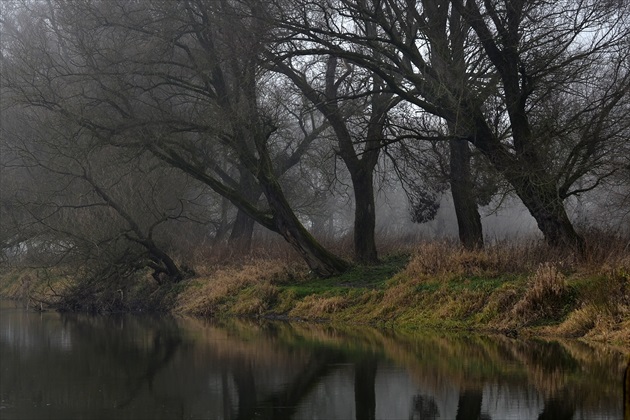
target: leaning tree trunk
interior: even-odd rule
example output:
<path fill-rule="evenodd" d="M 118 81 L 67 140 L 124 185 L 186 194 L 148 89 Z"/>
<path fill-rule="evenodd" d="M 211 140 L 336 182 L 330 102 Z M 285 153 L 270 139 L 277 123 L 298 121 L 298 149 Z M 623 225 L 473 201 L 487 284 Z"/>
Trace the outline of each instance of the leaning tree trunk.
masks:
<path fill-rule="evenodd" d="M 273 215 L 273 220 L 274 230 L 282 236 L 302 257 L 313 272 L 320 277 L 330 277 L 344 272 L 349 266 L 347 262 L 331 253 L 318 243 L 300 222 L 297 218 L 283 194 L 279 185 L 275 180 L 270 177 L 259 176 L 258 178 L 262 185 L 263 191 Z"/>
<path fill-rule="evenodd" d="M 471 141 L 489 160 L 496 169 L 505 177 L 534 218 L 547 243 L 554 247 L 566 247 L 580 252 L 584 250 L 584 239 L 575 230 L 566 212 L 563 201 L 559 195 L 555 180 L 541 163 L 535 159 L 520 159 L 495 140 L 491 131 L 483 117 L 478 115 L 475 120 L 476 136 L 471 137 Z"/>
<path fill-rule="evenodd" d="M 373 171 L 369 168 L 368 170 L 351 171 L 355 202 L 354 233 L 353 233 L 355 261 L 365 264 L 374 264 L 378 263 L 378 258 L 375 239 L 375 204 L 373 182 Z"/>
<path fill-rule="evenodd" d="M 171 283 L 176 283 L 180 281 L 184 278 L 184 275 L 178 266 L 168 254 L 163 251 L 150 239 L 145 239 L 136 241 L 143 245 L 148 250 L 150 261 L 147 265 L 153 270 L 152 276 L 158 284 Z"/>
<path fill-rule="evenodd" d="M 147 250 L 149 257 L 148 267 L 154 270 L 152 275 L 156 281 L 160 284 L 167 282 L 175 283 L 180 281 L 184 276 L 179 267 L 169 255 L 157 246 L 150 236 L 145 234 L 136 221 L 127 211 L 104 190 L 86 173 L 82 178 L 88 182 L 99 196 L 126 221 L 131 231 L 135 233 L 135 236 L 125 234 L 126 238 L 142 246 Z"/>
<path fill-rule="evenodd" d="M 483 248 L 483 235 L 481 219 L 477 205 L 471 173 L 470 164 L 471 155 L 468 143 L 465 139 L 455 139 L 450 141 L 450 184 L 458 225 L 460 242 L 467 249 Z"/>
<path fill-rule="evenodd" d="M 231 201 L 236 207 L 245 212 L 257 222 L 266 228 L 280 234 L 300 255 L 315 274 L 321 277 L 329 277 L 344 272 L 350 266 L 347 262 L 328 251 L 316 241 L 300 222 L 287 201 L 275 177 L 269 157 L 261 146 L 262 166 L 257 169 L 257 178 L 267 202 L 269 211 L 261 211 L 253 204 L 244 199 L 236 192 L 227 188 L 215 179 L 206 174 L 187 162 L 175 153 L 171 151 L 168 155 L 156 150 L 151 150 L 157 157 L 191 175 Z"/>
<path fill-rule="evenodd" d="M 584 240 L 575 230 L 566 212 L 563 201 L 559 196 L 554 180 L 550 179 L 542 173 L 512 174 L 508 179 L 515 188 L 516 192 L 535 219 L 548 244 L 554 247 L 567 247 L 582 252 L 584 248 Z M 527 167 L 522 169 L 527 172 Z"/>

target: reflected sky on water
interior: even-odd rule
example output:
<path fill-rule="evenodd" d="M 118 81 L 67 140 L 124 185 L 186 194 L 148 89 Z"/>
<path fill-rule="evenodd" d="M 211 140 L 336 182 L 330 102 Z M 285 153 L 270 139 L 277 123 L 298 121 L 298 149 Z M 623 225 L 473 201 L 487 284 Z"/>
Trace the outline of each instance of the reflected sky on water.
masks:
<path fill-rule="evenodd" d="M 614 349 L 571 341 L 518 340 L 505 337 L 431 332 L 405 334 L 355 327 L 341 329 L 303 323 L 280 323 L 231 320 L 219 323 L 198 319 L 131 315 L 107 316 L 27 312 L 5 301 L 0 309 L 0 419 L 388 419 L 622 419 L 621 380 L 625 356 Z"/>

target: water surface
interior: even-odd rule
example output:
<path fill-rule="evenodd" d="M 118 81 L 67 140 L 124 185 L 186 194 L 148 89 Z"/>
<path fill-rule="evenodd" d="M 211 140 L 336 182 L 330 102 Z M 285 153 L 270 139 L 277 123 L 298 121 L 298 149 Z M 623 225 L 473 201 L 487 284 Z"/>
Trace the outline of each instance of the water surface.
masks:
<path fill-rule="evenodd" d="M 610 348 L 569 341 L 520 340 L 499 336 L 429 332 L 406 335 L 354 327 L 343 330 L 310 324 L 231 321 L 220 323 L 188 318 L 142 316 L 98 316 L 30 312 L 4 301 L 0 306 L 0 419 L 384 419 L 621 419 L 624 355 Z"/>

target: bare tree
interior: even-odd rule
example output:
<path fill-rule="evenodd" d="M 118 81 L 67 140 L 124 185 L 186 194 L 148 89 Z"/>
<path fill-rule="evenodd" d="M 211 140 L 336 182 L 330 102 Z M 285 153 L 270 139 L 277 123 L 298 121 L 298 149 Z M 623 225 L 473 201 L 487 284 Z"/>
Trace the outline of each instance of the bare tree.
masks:
<path fill-rule="evenodd" d="M 303 163 L 304 157 L 320 143 L 323 135 L 329 126 L 301 97 L 289 81 L 279 79 L 271 73 L 269 79 L 265 84 L 266 96 L 262 105 L 265 109 L 276 120 L 277 129 L 270 140 L 274 145 L 273 165 L 275 174 L 282 186 L 284 193 L 290 200 L 295 210 L 296 201 L 304 197 L 306 191 L 302 190 L 297 194 L 293 194 L 291 190 L 298 185 L 304 186 L 301 180 L 301 174 L 295 174 L 294 167 Z M 243 251 L 248 250 L 251 246 L 255 220 L 250 217 L 242 210 L 238 210 L 232 228 L 230 236 L 230 243 Z M 258 203 L 263 193 L 252 173 L 244 166 L 235 164 L 238 168 L 238 176 L 234 178 L 234 182 L 238 182 L 240 192 L 251 202 Z"/>
<path fill-rule="evenodd" d="M 628 92 L 628 4 L 624 2 L 611 3 L 585 2 L 486 1 L 480 6 L 477 1 L 448 1 L 428 4 L 395 0 L 377 1 L 340 0 L 319 5 L 296 0 L 294 9 L 278 9 L 279 20 L 293 39 L 309 38 L 311 44 L 302 54 L 330 53 L 367 68 L 379 75 L 395 93 L 426 111 L 442 118 L 451 124 L 454 135 L 474 145 L 508 181 L 527 207 L 550 244 L 581 249 L 584 241 L 575 231 L 564 207 L 567 186 L 589 173 L 600 159 L 597 150 L 611 141 L 622 122 L 618 116 Z M 604 79 L 598 95 L 591 98 L 576 114 L 588 114 L 599 129 L 563 145 L 571 157 L 551 168 L 548 163 L 553 154 L 550 147 L 563 139 L 537 132 L 533 121 L 542 100 L 566 88 L 569 94 L 575 85 L 590 83 L 585 77 L 596 63 L 608 62 L 613 76 Z M 461 66 L 441 66 L 434 58 L 455 57 L 462 52 L 454 47 L 452 37 L 463 30 L 467 36 L 462 60 L 466 63 L 463 72 Z M 379 27 L 375 36 L 366 36 L 355 28 L 369 21 Z M 435 18 L 438 14 L 445 22 L 437 31 Z M 374 50 L 387 59 L 374 60 Z M 447 49 L 448 54 L 439 54 L 439 46 Z M 441 45 L 446 38 L 450 43 Z"/>
<path fill-rule="evenodd" d="M 398 102 L 390 92 L 383 92 L 383 81 L 372 74 L 354 74 L 351 65 L 339 66 L 338 59 L 333 55 L 314 62 L 306 62 L 302 59 L 292 60 L 288 57 L 282 60 L 269 53 L 274 62 L 273 69 L 289 77 L 312 104 L 325 117 L 336 137 L 336 152 L 343 161 L 349 172 L 353 187 L 355 210 L 353 235 L 355 259 L 360 262 L 369 264 L 378 262 L 375 235 L 375 218 L 374 171 L 378 161 L 381 148 L 386 144 L 386 126 L 388 113 Z"/>
<path fill-rule="evenodd" d="M 505 193 L 505 189 L 497 175 L 488 164 L 484 156 L 477 151 L 471 149 L 466 139 L 457 139 L 449 134 L 453 128 L 442 120 L 428 114 L 419 119 L 415 114 L 408 115 L 402 114 L 393 116 L 397 120 L 392 128 L 396 131 L 391 137 L 397 141 L 387 146 L 386 152 L 393 164 L 393 168 L 403 184 L 410 203 L 410 213 L 413 222 L 424 223 L 434 219 L 440 206 L 440 199 L 450 188 L 457 220 L 460 242 L 464 247 L 473 249 L 483 246 L 483 236 L 479 206 L 488 205 L 496 194 Z"/>
<path fill-rule="evenodd" d="M 11 28 L 12 48 L 8 58 L 20 71 L 7 77 L 8 85 L 24 103 L 45 108 L 79 124 L 102 143 L 128 149 L 132 153 L 145 151 L 207 185 L 261 225 L 283 236 L 300 254 L 315 273 L 325 277 L 342 271 L 349 265 L 318 244 L 296 217 L 280 185 L 275 156 L 279 151 L 276 144 L 277 120 L 264 107 L 264 71 L 259 64 L 268 29 L 258 21 L 246 18 L 242 4 L 196 1 L 131 3 L 124 1 L 80 2 L 49 1 L 49 7 L 37 14 L 32 36 L 27 36 L 20 27 Z M 241 192 L 240 187 L 223 169 L 223 161 L 233 161 L 240 172 L 244 169 L 252 175 L 265 200 L 262 206 Z"/>
<path fill-rule="evenodd" d="M 153 269 L 153 276 L 158 283 L 177 282 L 187 274 L 168 253 L 169 243 L 159 236 L 164 226 L 178 220 L 193 220 L 200 215 L 191 210 L 186 193 L 192 187 L 185 177 L 168 168 L 147 154 L 132 156 L 117 148 L 94 141 L 89 132 L 74 125 L 72 121 L 46 118 L 43 113 L 21 108 L 13 108 L 2 129 L 3 150 L 13 157 L 2 162 L 3 172 L 24 181 L 6 200 L 12 207 L 10 213 L 23 215 L 12 225 L 22 234 L 15 239 L 28 251 L 39 250 L 43 265 L 63 263 L 79 264 L 83 269 L 95 272 L 116 261 L 124 261 L 128 274 L 147 267 Z"/>

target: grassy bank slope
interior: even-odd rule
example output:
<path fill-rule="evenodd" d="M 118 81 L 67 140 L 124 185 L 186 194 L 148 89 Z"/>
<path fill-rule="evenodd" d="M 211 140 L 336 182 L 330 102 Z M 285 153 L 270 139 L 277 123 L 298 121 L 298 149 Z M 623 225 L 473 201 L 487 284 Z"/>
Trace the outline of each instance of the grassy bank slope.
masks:
<path fill-rule="evenodd" d="M 508 334 L 529 333 L 586 338 L 630 344 L 630 256 L 618 254 L 605 258 L 578 263 L 574 256 L 554 254 L 547 248 L 494 246 L 482 251 L 468 251 L 442 243 L 428 243 L 420 246 L 410 255 L 393 255 L 386 258 L 382 265 L 373 267 L 356 267 L 342 276 L 328 279 L 316 279 L 300 276 L 288 266 L 268 261 L 246 265 L 241 270 L 219 272 L 212 278 L 199 278 L 190 281 L 190 285 L 178 296 L 175 311 L 204 315 L 225 314 L 245 316 L 274 316 L 339 323 L 360 323 L 414 329 L 428 327 L 503 331 Z"/>
<path fill-rule="evenodd" d="M 502 331 L 507 334 L 535 334 L 574 337 L 617 343 L 630 347 L 630 256 L 623 241 L 590 247 L 585 258 L 556 252 L 542 245 L 521 246 L 493 245 L 481 251 L 468 251 L 446 243 L 424 243 L 411 252 L 388 255 L 379 266 L 356 266 L 341 277 L 322 279 L 312 278 L 300 263 L 285 259 L 261 258 L 230 265 L 214 266 L 197 277 L 172 286 L 157 288 L 145 277 L 133 285 L 116 285 L 89 296 L 99 302 L 80 306 L 100 310 L 160 310 L 205 316 L 275 317 L 329 322 L 339 324 L 369 324 L 403 329 L 440 328 Z M 31 303 L 57 301 L 72 284 L 72 279 L 52 275 L 44 276 L 39 272 L 21 270 L 3 273 L 0 284 L 0 294 L 13 297 L 31 297 Z"/>

